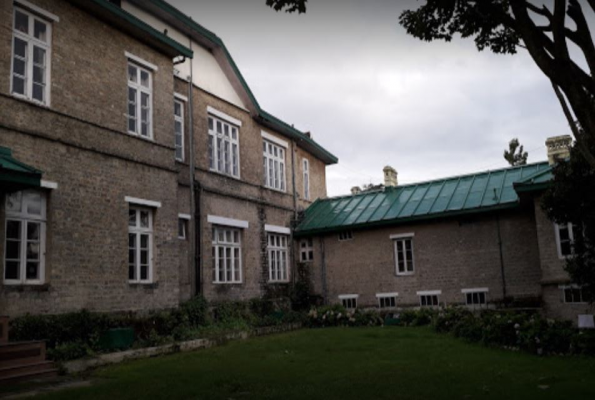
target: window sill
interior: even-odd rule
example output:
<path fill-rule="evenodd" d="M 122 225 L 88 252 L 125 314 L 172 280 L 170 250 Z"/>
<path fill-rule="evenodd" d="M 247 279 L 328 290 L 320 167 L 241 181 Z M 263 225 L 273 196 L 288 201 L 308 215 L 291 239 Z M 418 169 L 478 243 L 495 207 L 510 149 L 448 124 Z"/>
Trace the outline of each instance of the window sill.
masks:
<path fill-rule="evenodd" d="M 129 135 L 145 141 L 154 143 L 155 141 L 153 135 L 152 135 L 149 137 L 143 136 L 140 134 L 135 132 L 127 131 L 128 136 Z"/>
<path fill-rule="evenodd" d="M 261 186 L 265 189 L 267 189 L 276 193 L 285 194 L 287 194 L 287 190 L 283 190 L 274 188 L 266 185 Z"/>
<path fill-rule="evenodd" d="M 396 273 L 396 276 L 399 277 L 413 276 L 416 274 L 413 272 L 409 272 L 411 273 Z"/>
<path fill-rule="evenodd" d="M 157 289 L 159 285 L 158 282 L 129 282 L 129 287 L 134 288 Z"/>
<path fill-rule="evenodd" d="M 51 286 L 47 283 L 38 283 L 34 284 L 30 283 L 8 283 L 4 282 L 3 290 L 7 291 L 18 292 L 48 292 Z"/>
<path fill-rule="evenodd" d="M 241 181 L 241 177 L 240 176 L 236 176 L 224 173 L 214 169 L 209 168 L 208 171 L 214 174 L 224 177 L 232 179 L 239 181 Z"/>
<path fill-rule="evenodd" d="M 212 282 L 213 285 L 224 286 L 242 285 L 243 285 L 243 282 Z"/>
<path fill-rule="evenodd" d="M 16 99 L 25 102 L 38 106 L 43 108 L 50 109 L 50 105 L 28 97 L 26 96 L 14 93 L 11 93 L 11 96 Z"/>

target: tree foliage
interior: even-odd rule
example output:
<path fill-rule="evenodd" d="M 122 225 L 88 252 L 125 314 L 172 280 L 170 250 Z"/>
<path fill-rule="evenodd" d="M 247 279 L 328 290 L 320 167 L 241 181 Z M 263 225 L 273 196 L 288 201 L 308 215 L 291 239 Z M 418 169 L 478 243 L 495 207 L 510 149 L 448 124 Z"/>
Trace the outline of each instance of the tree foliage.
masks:
<path fill-rule="evenodd" d="M 560 162 L 553 168 L 554 180 L 553 185 L 546 193 L 542 201 L 542 206 L 551 220 L 559 224 L 572 223 L 575 227 L 574 256 L 568 258 L 566 268 L 575 283 L 583 286 L 583 292 L 587 294 L 587 298 L 595 299 L 595 169 L 586 160 L 583 153 L 575 146 L 572 150 L 570 160 Z M 595 147 L 590 149 L 595 152 Z"/>
<path fill-rule="evenodd" d="M 283 11 L 290 13 L 297 12 L 301 14 L 306 12 L 306 6 L 307 0 L 267 0 L 266 2 L 267 6 L 272 7 L 276 12 Z"/>
<path fill-rule="evenodd" d="M 528 152 L 524 152 L 524 149 L 517 138 L 513 138 L 509 143 L 509 149 L 504 151 L 503 156 L 508 163 L 512 166 L 517 166 L 526 165 L 528 157 Z"/>

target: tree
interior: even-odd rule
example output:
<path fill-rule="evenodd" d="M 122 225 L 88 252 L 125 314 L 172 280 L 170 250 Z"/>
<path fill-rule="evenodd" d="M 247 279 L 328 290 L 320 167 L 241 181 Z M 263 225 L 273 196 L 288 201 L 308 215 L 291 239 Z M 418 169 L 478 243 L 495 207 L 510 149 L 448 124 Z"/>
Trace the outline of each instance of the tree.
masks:
<path fill-rule="evenodd" d="M 506 160 L 511 166 L 519 166 L 527 164 L 528 153 L 523 151 L 525 150 L 516 137 L 509 142 L 509 149 L 504 151 L 503 156 Z"/>
<path fill-rule="evenodd" d="M 561 161 L 553 168 L 553 185 L 546 193 L 542 201 L 542 207 L 546 212 L 549 218 L 555 222 L 561 224 L 572 223 L 574 227 L 574 255 L 567 259 L 566 268 L 574 282 L 582 286 L 586 300 L 595 300 L 595 170 L 586 160 L 582 152 L 575 146 L 571 151 L 571 155 L 568 161 Z M 589 150 L 595 151 L 595 147 Z"/>
<path fill-rule="evenodd" d="M 478 50 L 488 49 L 499 54 L 515 54 L 519 47 L 527 50 L 537 65 L 550 81 L 572 132 L 584 157 L 591 166 L 595 167 L 595 154 L 592 150 L 595 139 L 595 49 L 588 21 L 578 0 L 552 0 L 551 5 L 536 5 L 533 0 L 426 0 L 425 4 L 414 10 L 405 10 L 398 19 L 409 35 L 427 41 L 439 40 L 450 41 L 458 35 L 465 39 L 473 37 Z M 278 11 L 305 13 L 307 0 L 267 0 L 267 4 Z M 570 55 L 569 45 L 574 45 L 585 59 L 586 68 L 581 67 Z M 589 7 L 595 12 L 595 0 L 586 0 Z"/>

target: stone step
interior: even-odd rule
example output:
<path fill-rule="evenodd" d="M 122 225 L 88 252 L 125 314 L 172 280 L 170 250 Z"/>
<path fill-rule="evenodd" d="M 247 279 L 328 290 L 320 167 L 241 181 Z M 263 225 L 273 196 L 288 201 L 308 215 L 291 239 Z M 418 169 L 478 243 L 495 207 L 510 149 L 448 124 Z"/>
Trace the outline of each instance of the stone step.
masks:
<path fill-rule="evenodd" d="M 37 363 L 40 362 L 45 361 L 46 353 L 46 349 L 45 342 L 41 341 L 34 341 L 30 342 L 21 342 L 5 343 L 0 346 L 0 368 Z"/>
<path fill-rule="evenodd" d="M 25 381 L 42 380 L 53 378 L 57 377 L 59 373 L 58 369 L 52 368 L 41 371 L 19 374 L 21 375 L 15 375 L 8 377 L 0 377 L 0 385 L 12 384 Z"/>
<path fill-rule="evenodd" d="M 49 361 L 43 361 L 35 363 L 22 365 L 11 366 L 0 368 L 0 379 L 24 376 L 30 374 L 36 374 L 38 373 L 52 371 L 56 369 L 53 362 Z"/>

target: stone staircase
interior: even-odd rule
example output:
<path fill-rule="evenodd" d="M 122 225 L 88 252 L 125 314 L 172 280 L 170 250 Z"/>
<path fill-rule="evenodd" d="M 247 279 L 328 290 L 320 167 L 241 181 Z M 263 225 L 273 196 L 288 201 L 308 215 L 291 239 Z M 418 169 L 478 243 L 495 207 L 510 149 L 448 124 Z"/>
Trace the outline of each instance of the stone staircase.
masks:
<path fill-rule="evenodd" d="M 54 377 L 58 375 L 58 371 L 53 362 L 46 360 L 46 347 L 45 342 L 41 341 L 21 342 L 8 342 L 8 335 L 9 317 L 0 317 L 0 385 L 44 378 Z"/>

